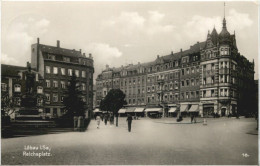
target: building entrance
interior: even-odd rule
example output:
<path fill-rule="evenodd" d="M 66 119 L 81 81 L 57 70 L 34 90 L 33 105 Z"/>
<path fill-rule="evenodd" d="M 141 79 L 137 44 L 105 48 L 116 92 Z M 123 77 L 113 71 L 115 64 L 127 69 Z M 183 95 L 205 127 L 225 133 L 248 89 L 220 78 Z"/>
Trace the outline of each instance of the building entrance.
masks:
<path fill-rule="evenodd" d="M 221 116 L 226 116 L 226 108 L 221 108 Z"/>
<path fill-rule="evenodd" d="M 214 104 L 204 104 L 203 107 L 203 117 L 213 117 L 214 113 Z"/>

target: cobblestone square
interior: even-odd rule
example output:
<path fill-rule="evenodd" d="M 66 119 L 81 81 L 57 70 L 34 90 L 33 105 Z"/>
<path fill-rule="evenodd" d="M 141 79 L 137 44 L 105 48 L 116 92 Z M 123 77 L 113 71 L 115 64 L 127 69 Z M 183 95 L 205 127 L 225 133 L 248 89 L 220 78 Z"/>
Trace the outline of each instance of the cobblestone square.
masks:
<path fill-rule="evenodd" d="M 76 165 L 80 164 L 95 165 L 148 165 L 152 164 L 159 165 L 178 165 L 182 164 L 195 165 L 258 165 L 258 136 L 255 129 L 257 124 L 255 119 L 239 118 L 241 119 L 227 118 L 207 119 L 207 125 L 203 125 L 202 119 L 197 119 L 199 123 L 193 124 L 189 123 L 190 119 L 186 117 L 182 123 L 176 123 L 176 118 L 168 118 L 156 119 L 142 118 L 139 120 L 134 120 L 132 124 L 132 132 L 127 132 L 127 127 L 126 118 L 119 118 L 119 126 L 111 125 L 105 125 L 102 121 L 99 129 L 97 129 L 95 120 L 91 121 L 87 132 L 71 132 L 14 138 L 2 139 L 2 164 L 39 164 L 43 165 L 52 164 L 52 165 L 61 164 L 65 165 L 72 164 Z M 32 153 L 41 153 L 42 157 L 30 156 L 24 156 L 24 151 Z M 40 148 L 37 150 L 26 150 L 25 146 L 30 146 Z M 50 150 L 40 149 L 44 146 L 50 148 Z M 42 156 L 48 152 L 51 156 Z"/>

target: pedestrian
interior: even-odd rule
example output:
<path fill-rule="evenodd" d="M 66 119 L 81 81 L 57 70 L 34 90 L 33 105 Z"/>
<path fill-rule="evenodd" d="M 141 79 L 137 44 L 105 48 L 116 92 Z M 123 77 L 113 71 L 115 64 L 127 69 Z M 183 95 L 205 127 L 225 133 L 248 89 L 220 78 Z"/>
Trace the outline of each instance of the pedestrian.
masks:
<path fill-rule="evenodd" d="M 131 126 L 132 120 L 133 120 L 131 115 L 129 113 L 128 116 L 126 120 L 127 122 L 128 120 L 128 131 L 131 132 Z"/>
<path fill-rule="evenodd" d="M 96 116 L 97 123 L 97 127 L 99 130 L 100 123 L 100 119 L 101 119 L 99 115 Z"/>
<path fill-rule="evenodd" d="M 103 114 L 101 114 L 100 117 L 103 122 Z"/>
<path fill-rule="evenodd" d="M 191 122 L 192 124 L 193 120 L 194 117 L 192 113 L 191 118 Z"/>
<path fill-rule="evenodd" d="M 104 117 L 105 125 L 107 125 L 108 115 L 106 113 Z"/>

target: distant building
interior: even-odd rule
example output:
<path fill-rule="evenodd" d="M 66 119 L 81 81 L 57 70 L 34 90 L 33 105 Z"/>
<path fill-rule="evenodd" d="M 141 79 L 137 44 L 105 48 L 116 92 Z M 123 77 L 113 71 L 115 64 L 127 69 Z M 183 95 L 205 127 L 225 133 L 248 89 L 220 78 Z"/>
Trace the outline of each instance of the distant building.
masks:
<path fill-rule="evenodd" d="M 87 111 L 93 110 L 93 76 L 94 70 L 93 63 L 93 59 L 91 54 L 89 54 L 89 57 L 86 57 L 85 53 L 72 49 L 60 48 L 60 41 L 57 41 L 57 46 L 52 46 L 41 44 L 38 37 L 36 44 L 31 45 L 31 59 L 32 67 L 43 76 L 45 84 L 44 87 L 44 93 L 46 97 L 45 113 L 49 114 L 54 117 L 63 115 L 64 111 L 64 106 L 62 102 L 64 97 L 64 93 L 71 77 L 73 72 L 75 73 L 80 83 L 81 90 L 83 93 L 82 99 L 87 103 Z"/>
<path fill-rule="evenodd" d="M 216 115 L 225 116 L 238 113 L 243 114 L 251 109 L 245 105 L 245 95 L 254 81 L 254 62 L 250 62 L 238 52 L 235 33 L 231 35 L 227 29 L 225 17 L 223 23 L 222 31 L 218 34 L 215 28 L 207 36 L 206 41 L 202 42 L 198 42 L 186 50 L 174 53 L 173 52 L 169 55 L 163 56 L 158 55 L 155 61 L 147 63 L 139 63 L 135 65 L 122 66 L 119 68 L 109 68 L 109 66 L 99 74 L 96 80 L 96 104 L 99 105 L 101 100 L 104 98 L 110 89 L 121 89 L 126 95 L 127 107 L 162 107 L 165 115 L 169 113 L 176 112 L 183 114 L 193 112 L 205 116 L 209 116 Z"/>

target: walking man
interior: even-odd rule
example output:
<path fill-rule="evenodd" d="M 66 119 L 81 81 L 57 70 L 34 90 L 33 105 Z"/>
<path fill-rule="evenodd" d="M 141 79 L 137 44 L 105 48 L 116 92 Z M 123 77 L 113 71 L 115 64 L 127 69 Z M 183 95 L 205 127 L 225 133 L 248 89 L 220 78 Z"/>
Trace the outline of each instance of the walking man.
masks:
<path fill-rule="evenodd" d="M 131 115 L 129 113 L 126 121 L 128 121 L 128 131 L 131 132 L 131 126 L 132 120 L 133 120 Z"/>

